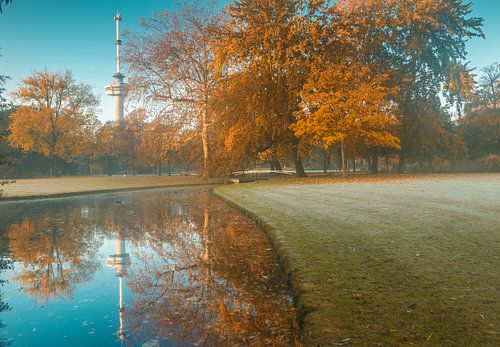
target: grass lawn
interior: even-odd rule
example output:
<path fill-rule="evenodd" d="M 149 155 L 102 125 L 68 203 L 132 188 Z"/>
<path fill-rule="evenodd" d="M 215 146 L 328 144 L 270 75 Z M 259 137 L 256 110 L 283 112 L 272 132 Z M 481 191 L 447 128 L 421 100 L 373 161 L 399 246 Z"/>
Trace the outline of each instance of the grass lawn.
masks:
<path fill-rule="evenodd" d="M 71 176 L 69 177 L 41 178 L 35 179 L 17 179 L 16 183 L 0 187 L 4 189 L 2 198 L 19 198 L 38 197 L 61 196 L 77 193 L 96 192 L 155 187 L 161 187 L 191 185 L 197 185 L 205 183 L 202 177 L 196 176 L 113 176 Z M 215 183 L 222 182 L 222 179 L 210 179 L 207 183 Z"/>
<path fill-rule="evenodd" d="M 402 344 L 479 346 L 500 345 L 500 174 L 469 174 L 463 175 L 442 175 L 356 180 L 300 179 L 233 185 L 216 188 L 216 193 L 240 206 L 264 223 L 285 267 L 289 272 L 304 330 L 304 340 L 307 345 L 398 345 Z"/>

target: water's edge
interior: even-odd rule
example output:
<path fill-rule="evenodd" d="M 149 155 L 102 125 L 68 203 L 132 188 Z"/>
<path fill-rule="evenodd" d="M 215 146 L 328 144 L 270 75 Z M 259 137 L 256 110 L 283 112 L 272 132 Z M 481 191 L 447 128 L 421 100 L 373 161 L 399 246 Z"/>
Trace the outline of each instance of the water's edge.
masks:
<path fill-rule="evenodd" d="M 171 185 L 160 185 L 140 187 L 132 187 L 85 191 L 76 192 L 72 192 L 52 194 L 39 195 L 19 196 L 0 196 L 0 204 L 6 202 L 16 202 L 31 201 L 55 199 L 66 198 L 104 194 L 135 191 L 148 190 L 160 189 L 175 188 L 194 187 L 205 186 L 213 186 L 222 185 L 222 183 L 216 182 L 212 183 L 195 183 Z"/>
<path fill-rule="evenodd" d="M 302 291 L 297 271 L 294 271 L 290 258 L 289 251 L 285 244 L 279 238 L 280 230 L 264 220 L 255 213 L 250 210 L 243 205 L 233 200 L 226 195 L 215 188 L 210 191 L 214 196 L 249 218 L 261 229 L 263 230 L 276 254 L 280 265 L 287 277 L 287 284 L 293 296 L 293 301 L 296 308 L 299 322 L 300 332 L 300 339 L 303 341 L 307 341 L 307 328 L 304 323 L 306 316 L 313 311 L 305 306 L 301 300 Z"/>
<path fill-rule="evenodd" d="M 65 292 L 61 291 L 41 304 L 33 301 L 37 296 L 23 291 L 19 280 L 14 280 L 5 289 L 15 308 L 6 321 L 8 326 L 5 335 L 18 340 L 40 338 L 46 341 L 57 338 L 47 334 L 45 315 L 58 318 L 70 313 L 67 325 L 72 327 L 70 339 L 82 334 L 86 338 L 109 342 L 105 334 L 116 325 L 116 304 L 113 300 L 114 278 L 120 277 L 120 306 L 122 277 L 108 271 L 110 257 L 120 254 L 131 254 L 133 266 L 131 272 L 123 277 L 135 287 L 124 286 L 124 305 L 128 307 L 127 330 L 112 333 L 115 337 L 141 341 L 170 338 L 164 332 L 177 329 L 182 332 L 189 324 L 182 319 L 177 322 L 178 311 L 167 310 L 172 319 L 172 327 L 155 320 L 155 314 L 162 313 L 161 309 L 151 310 L 152 319 L 148 329 L 138 330 L 137 319 L 142 313 L 140 304 L 148 303 L 148 291 L 142 291 L 149 283 L 158 284 L 157 278 L 174 271 L 167 267 L 159 267 L 162 271 L 153 271 L 164 257 L 177 255 L 171 247 L 161 248 L 163 254 L 156 250 L 154 242 L 181 246 L 186 245 L 185 251 L 196 250 L 194 246 L 205 242 L 205 252 L 198 257 L 178 257 L 180 269 L 185 269 L 181 264 L 195 262 L 203 270 L 207 262 L 209 271 L 200 274 L 216 279 L 211 282 L 210 299 L 217 305 L 227 336 L 237 341 L 259 341 L 266 344 L 275 341 L 289 345 L 301 345 L 301 326 L 295 306 L 295 298 L 289 284 L 289 275 L 283 266 L 274 244 L 259 224 L 232 204 L 213 194 L 213 184 L 191 187 L 184 185 L 185 190 L 170 186 L 159 189 L 132 189 L 139 192 L 120 191 L 106 194 L 74 194 L 58 199 L 45 198 L 19 202 L 0 202 L 0 211 L 10 218 L 2 219 L 1 231 L 7 232 L 11 240 L 22 240 L 4 249 L 10 256 L 12 247 L 17 253 L 16 261 L 29 263 L 28 256 L 39 251 L 23 238 L 15 237 L 29 232 L 37 235 L 54 234 L 60 242 L 70 240 L 75 230 L 89 230 L 87 238 L 79 238 L 73 243 L 63 242 L 62 259 L 67 256 L 71 273 L 76 268 L 71 257 L 85 258 L 106 265 L 90 271 L 91 279 L 72 284 L 67 298 L 62 296 Z M 200 319 L 200 326 L 212 327 L 211 318 L 202 314 L 205 307 L 190 299 L 186 307 L 180 306 L 175 309 Z M 168 300 L 175 297 L 176 286 L 168 286 L 168 280 L 165 288 L 173 287 L 157 298 L 162 298 L 157 307 L 175 307 Z M 189 341 L 219 341 L 214 334 L 200 335 L 200 330 L 194 329 Z M 29 318 L 30 329 L 26 330 L 26 324 L 16 323 L 14 313 Z M 243 320 L 233 327 L 232 322 L 237 322 L 227 312 L 242 313 Z M 199 286 L 193 285 L 194 292 L 184 291 L 181 297 L 195 298 Z M 95 252 L 70 252 L 77 246 L 89 250 L 95 248 Z M 185 274 L 196 284 L 197 272 Z M 187 237 L 177 229 L 184 226 L 190 233 Z M 221 261 L 208 261 L 209 253 Z M 149 274 L 144 283 L 136 280 Z M 138 237 L 147 231 L 149 238 Z M 167 230 L 172 230 L 172 235 L 180 235 L 176 240 Z M 174 334 L 173 342 L 181 338 Z M 248 328 L 233 330 L 241 325 Z M 243 245 L 242 252 L 234 251 Z M 150 209 L 153 202 L 158 209 Z M 124 248 L 115 251 L 119 244 Z M 94 302 L 101 303 L 97 309 Z M 125 244 L 132 248 L 125 250 Z M 47 264 L 54 262 L 47 258 Z M 83 214 L 83 206 L 87 214 Z"/>

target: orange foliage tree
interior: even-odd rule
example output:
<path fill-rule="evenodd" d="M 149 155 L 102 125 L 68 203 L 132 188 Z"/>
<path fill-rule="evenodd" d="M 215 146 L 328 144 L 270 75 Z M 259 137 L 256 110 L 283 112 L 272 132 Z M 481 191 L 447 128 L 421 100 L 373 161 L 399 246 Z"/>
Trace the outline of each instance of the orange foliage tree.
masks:
<path fill-rule="evenodd" d="M 90 86 L 75 81 L 70 71 L 52 73 L 45 71 L 39 71 L 24 79 L 20 87 L 13 94 L 22 105 L 11 116 L 11 123 L 9 129 L 8 143 L 12 146 L 21 149 L 25 152 L 33 151 L 41 154 L 53 161 L 50 172 L 52 176 L 55 172 L 55 158 L 61 158 L 67 160 L 73 160 L 87 140 L 92 140 L 96 124 L 95 110 L 98 104 L 98 99 L 92 92 Z"/>
<path fill-rule="evenodd" d="M 395 106 L 389 98 L 394 92 L 391 88 L 385 87 L 386 75 L 374 75 L 372 69 L 368 66 L 360 64 L 328 64 L 324 65 L 316 64 L 311 73 L 309 81 L 304 85 L 301 95 L 302 101 L 300 110 L 296 114 L 298 120 L 292 127 L 298 137 L 305 137 L 322 146 L 325 150 L 334 144 L 340 144 L 342 165 L 344 175 L 346 170 L 345 153 L 345 147 L 347 143 L 363 143 L 366 147 L 382 146 L 386 147 L 399 148 L 399 140 L 395 133 L 398 122 L 394 114 Z"/>
<path fill-rule="evenodd" d="M 312 151 L 313 146 L 338 143 L 341 147 L 349 143 L 351 153 L 369 150 L 373 173 L 377 170 L 379 149 L 400 149 L 400 165 L 404 170 L 406 157 L 420 161 L 439 152 L 445 152 L 451 156 L 459 152 L 460 142 L 454 135 L 450 112 L 443 112 L 443 96 L 459 110 L 470 97 L 474 85 L 471 71 L 464 62 L 466 40 L 481 35 L 481 19 L 471 17 L 471 5 L 461 0 L 389 0 L 384 2 L 368 0 L 346 0 L 335 2 L 324 0 L 237 0 L 228 5 L 222 19 L 194 1 L 173 12 L 163 12 L 144 22 L 145 34 L 131 35 L 128 41 L 127 58 L 131 67 L 133 92 L 160 109 L 176 112 L 191 112 L 196 120 L 193 124 L 201 136 L 205 176 L 208 169 L 223 173 L 245 168 L 263 156 L 276 164 L 278 156 L 283 160 L 291 159 L 299 176 L 305 175 L 301 157 Z M 330 118 L 336 113 L 335 125 L 310 126 L 323 107 L 314 108 L 320 104 L 342 107 L 347 113 L 329 112 Z M 329 141 L 334 132 L 337 140 Z M 307 104 L 318 104 L 308 110 Z M 356 122 L 347 122 L 353 116 Z"/>
<path fill-rule="evenodd" d="M 299 94 L 308 73 L 308 61 L 315 52 L 310 47 L 317 38 L 316 32 L 322 27 L 324 1 L 257 0 L 240 0 L 229 6 L 227 21 L 219 34 L 216 52 L 221 65 L 226 67 L 231 73 L 228 88 L 239 101 L 228 104 L 229 109 L 243 121 L 237 121 L 229 129 L 226 147 L 239 143 L 230 139 L 246 138 L 241 144 L 249 143 L 248 138 L 258 143 L 257 152 L 261 152 L 272 146 L 277 147 L 287 147 L 298 176 L 306 176 L 300 155 L 301 143 L 289 126 L 294 122 L 294 112 L 298 111 L 300 100 Z M 243 135 L 248 131 L 255 134 L 250 136 Z M 246 149 L 240 149 L 239 153 L 244 153 Z"/>
<path fill-rule="evenodd" d="M 461 103 L 464 95 L 471 86 L 464 61 L 466 57 L 466 41 L 474 37 L 482 36 L 482 18 L 471 17 L 472 4 L 463 0 L 389 0 L 385 1 L 359 0 L 344 0 L 335 5 L 346 23 L 350 38 L 356 42 L 358 56 L 362 61 L 379 66 L 381 73 L 391 72 L 391 84 L 398 87 L 399 93 L 396 101 L 399 108 L 398 115 L 400 119 L 399 135 L 401 142 L 399 169 L 404 172 L 406 165 L 406 159 L 427 160 L 440 153 L 452 153 L 457 152 L 459 144 L 449 130 L 452 126 L 450 113 L 442 111 L 444 105 L 440 96 L 446 96 L 450 102 Z"/>

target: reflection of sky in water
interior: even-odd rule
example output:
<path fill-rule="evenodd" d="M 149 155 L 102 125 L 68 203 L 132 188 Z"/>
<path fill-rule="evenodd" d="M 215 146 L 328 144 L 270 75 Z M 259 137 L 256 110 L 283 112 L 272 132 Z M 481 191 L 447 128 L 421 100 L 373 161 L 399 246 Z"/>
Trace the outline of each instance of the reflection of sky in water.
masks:
<path fill-rule="evenodd" d="M 92 281 L 75 290 L 71 301 L 64 299 L 46 302 L 39 302 L 34 298 L 19 294 L 19 289 L 8 272 L 1 275 L 9 279 L 9 283 L 4 286 L 4 293 L 6 300 L 13 309 L 2 314 L 6 325 L 2 334 L 14 339 L 13 345 L 37 346 L 42 341 L 45 346 L 56 346 L 62 343 L 73 346 L 105 345 L 120 344 L 116 334 L 119 327 L 118 313 L 119 293 L 119 281 L 114 269 L 105 265 L 107 256 L 115 253 L 115 240 L 105 240 L 98 252 L 97 259 L 101 265 L 94 275 Z M 126 308 L 130 302 L 131 294 L 124 280 L 124 304 Z M 131 264 L 137 264 L 132 253 L 131 253 Z"/>
<path fill-rule="evenodd" d="M 290 302 L 284 279 L 262 233 L 244 218 L 198 189 L 133 192 L 16 204 L 9 203 L 0 205 L 0 238 L 6 239 L 15 262 L 13 270 L 0 271 L 0 278 L 9 280 L 0 290 L 11 310 L 0 314 L 6 326 L 0 329 L 0 335 L 10 340 L 13 346 L 109 346 L 122 344 L 118 336 L 120 326 L 118 260 L 109 256 L 123 253 L 117 243 L 116 229 L 127 239 L 125 252 L 131 257 L 123 276 L 123 301 L 124 345 L 211 345 L 268 343 L 283 339 L 277 345 L 288 345 L 296 340 L 297 330 L 295 312 Z M 0 253 L 10 254 L 4 243 L 0 248 Z M 40 285 L 47 278 L 53 280 Z"/>

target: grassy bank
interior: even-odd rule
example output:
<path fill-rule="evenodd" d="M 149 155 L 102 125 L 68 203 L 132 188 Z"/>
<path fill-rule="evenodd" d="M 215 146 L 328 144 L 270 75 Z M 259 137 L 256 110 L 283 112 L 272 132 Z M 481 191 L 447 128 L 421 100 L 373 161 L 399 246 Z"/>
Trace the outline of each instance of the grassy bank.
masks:
<path fill-rule="evenodd" d="M 93 176 L 76 176 L 74 177 L 62 177 L 30 179 L 17 179 L 15 183 L 3 186 L 3 195 L 0 199 L 17 199 L 32 198 L 55 197 L 76 194 L 119 191 L 122 190 L 141 189 L 159 187 L 199 185 L 204 183 L 203 177 L 195 176 Z M 207 183 L 222 183 L 223 179 L 210 179 Z"/>
<path fill-rule="evenodd" d="M 500 175 L 496 174 L 471 175 L 427 176 L 367 180 L 332 182 L 323 179 L 275 181 L 218 187 L 216 193 L 241 207 L 265 224 L 285 267 L 289 272 L 304 330 L 304 339 L 307 345 L 387 345 L 412 344 L 443 345 L 500 345 L 500 190 Z"/>

